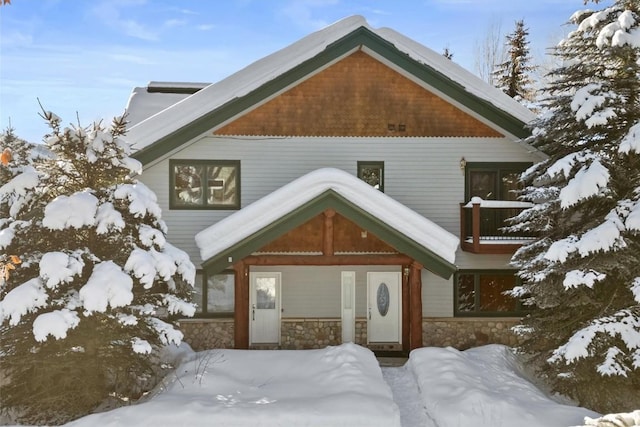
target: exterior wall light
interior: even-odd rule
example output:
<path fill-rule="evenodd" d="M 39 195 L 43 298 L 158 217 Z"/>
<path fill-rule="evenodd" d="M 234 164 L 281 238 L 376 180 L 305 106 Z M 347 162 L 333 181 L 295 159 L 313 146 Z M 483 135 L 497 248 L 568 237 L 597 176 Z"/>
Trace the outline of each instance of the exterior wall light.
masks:
<path fill-rule="evenodd" d="M 464 171 L 466 167 L 467 162 L 465 158 L 463 156 L 460 160 L 460 169 Z"/>

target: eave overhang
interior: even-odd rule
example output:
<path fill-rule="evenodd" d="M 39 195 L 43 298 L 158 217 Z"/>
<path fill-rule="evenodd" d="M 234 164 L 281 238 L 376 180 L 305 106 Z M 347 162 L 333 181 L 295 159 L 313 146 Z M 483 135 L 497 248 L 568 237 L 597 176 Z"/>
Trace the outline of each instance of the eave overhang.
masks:
<path fill-rule="evenodd" d="M 285 214 L 275 221 L 249 236 L 205 260 L 202 265 L 204 269 L 214 272 L 222 271 L 234 263 L 240 261 L 287 232 L 299 226 L 328 209 L 332 209 L 375 235 L 393 247 L 399 252 L 405 254 L 421 264 L 427 269 L 441 277 L 447 279 L 456 271 L 456 266 L 381 220 L 375 216 L 357 206 L 333 190 L 329 189 L 310 201 Z"/>

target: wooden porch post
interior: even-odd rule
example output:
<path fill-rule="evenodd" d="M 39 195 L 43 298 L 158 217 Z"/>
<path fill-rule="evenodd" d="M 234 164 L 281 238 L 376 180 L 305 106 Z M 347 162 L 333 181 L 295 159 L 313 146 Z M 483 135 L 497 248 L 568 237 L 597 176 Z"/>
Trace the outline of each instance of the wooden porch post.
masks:
<path fill-rule="evenodd" d="M 421 275 L 422 265 L 414 261 L 411 265 L 411 269 L 409 277 L 410 309 L 410 350 L 417 348 L 422 347 L 422 286 Z"/>
<path fill-rule="evenodd" d="M 479 253 L 480 249 L 480 203 L 476 202 L 472 202 L 472 232 L 473 246 L 475 253 Z"/>
<path fill-rule="evenodd" d="M 460 245 L 462 246 L 464 243 L 466 239 L 466 213 L 464 210 L 464 203 L 460 203 Z"/>
<path fill-rule="evenodd" d="M 238 262 L 233 267 L 235 274 L 235 299 L 234 306 L 235 310 L 234 319 L 234 347 L 237 349 L 248 349 L 249 345 L 249 280 L 248 267 L 242 262 Z"/>
<path fill-rule="evenodd" d="M 410 316 L 411 308 L 410 304 L 411 299 L 409 282 L 410 278 L 410 264 L 403 264 L 402 267 L 402 335 L 402 347 L 403 351 L 410 351 Z"/>
<path fill-rule="evenodd" d="M 324 218 L 323 241 L 323 256 L 330 256 L 334 255 L 334 217 L 336 213 L 334 209 L 328 209 L 324 211 Z"/>

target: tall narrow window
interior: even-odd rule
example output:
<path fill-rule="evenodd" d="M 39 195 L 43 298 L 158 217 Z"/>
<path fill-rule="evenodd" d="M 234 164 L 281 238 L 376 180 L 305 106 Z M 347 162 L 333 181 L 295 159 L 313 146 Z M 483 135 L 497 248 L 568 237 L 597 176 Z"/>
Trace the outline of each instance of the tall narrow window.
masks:
<path fill-rule="evenodd" d="M 358 161 L 357 165 L 358 171 L 358 178 L 364 181 L 373 187 L 383 192 L 384 192 L 384 162 L 378 161 Z"/>
<path fill-rule="evenodd" d="M 485 200 L 513 201 L 518 199 L 516 191 L 522 188 L 519 178 L 520 174 L 532 163 L 482 163 L 468 162 L 466 168 L 465 203 L 474 197 L 479 197 Z M 520 212 L 516 209 L 501 209 L 499 210 L 486 210 L 481 213 L 480 235 L 485 236 L 497 236 L 503 234 L 499 231 L 505 224 L 505 219 L 513 217 Z M 467 230 L 471 230 L 471 218 L 470 215 L 467 219 Z"/>
<path fill-rule="evenodd" d="M 170 160 L 170 209 L 238 209 L 240 205 L 240 161 L 205 160 Z"/>

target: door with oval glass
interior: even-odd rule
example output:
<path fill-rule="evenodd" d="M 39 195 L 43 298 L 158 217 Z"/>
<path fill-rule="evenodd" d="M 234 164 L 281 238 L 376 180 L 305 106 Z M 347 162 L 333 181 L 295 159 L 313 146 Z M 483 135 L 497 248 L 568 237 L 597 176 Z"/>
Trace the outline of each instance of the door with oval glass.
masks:
<path fill-rule="evenodd" d="M 281 308 L 280 297 L 281 277 L 281 273 L 277 272 L 256 272 L 250 274 L 251 291 L 250 296 L 250 330 L 251 344 L 272 343 L 280 343 L 280 330 Z"/>
<path fill-rule="evenodd" d="M 368 342 L 401 343 L 401 300 L 401 272 L 367 272 L 367 299 L 368 303 L 367 312 L 367 320 Z"/>

